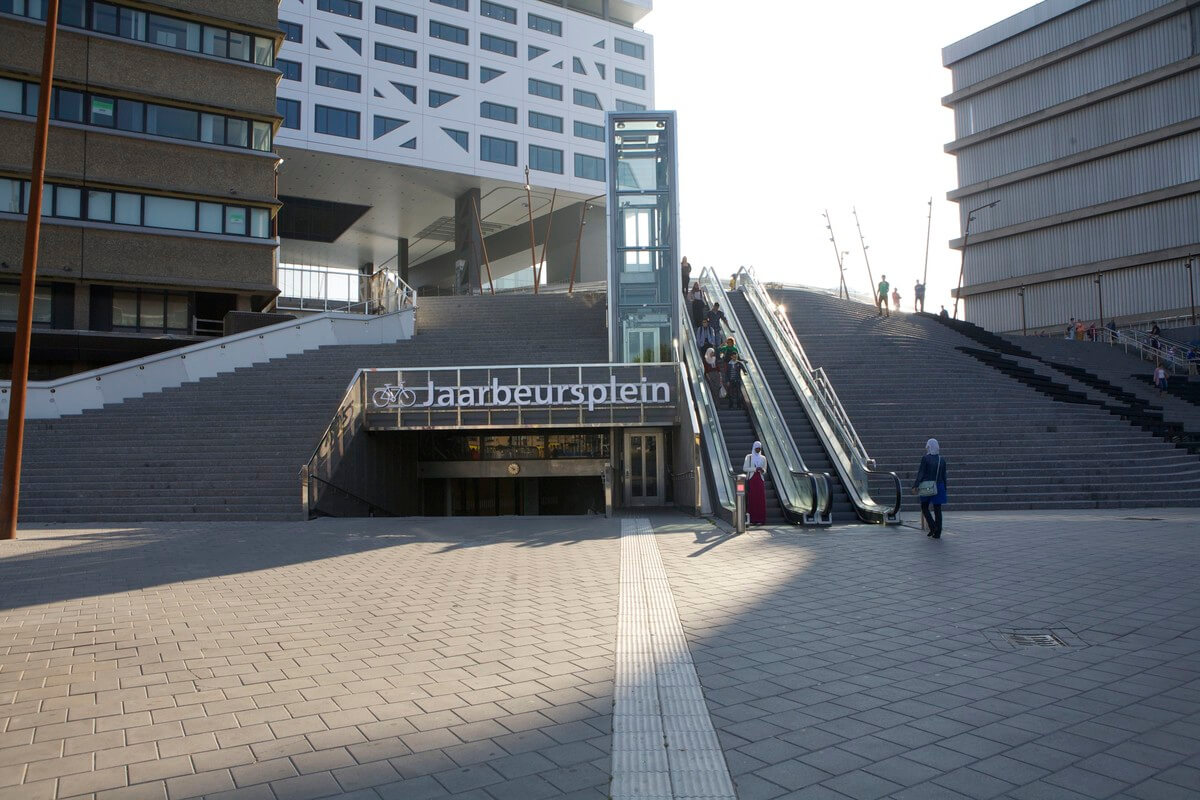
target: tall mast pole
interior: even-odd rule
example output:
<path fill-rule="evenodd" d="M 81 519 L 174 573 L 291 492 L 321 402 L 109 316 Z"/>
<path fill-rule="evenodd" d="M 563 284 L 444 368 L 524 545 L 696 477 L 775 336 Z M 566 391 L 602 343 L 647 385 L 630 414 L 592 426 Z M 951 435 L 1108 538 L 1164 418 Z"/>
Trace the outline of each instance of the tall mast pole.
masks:
<path fill-rule="evenodd" d="M 844 297 L 849 300 L 849 295 L 844 276 L 844 264 L 842 256 L 842 252 L 838 247 L 828 211 L 826 208 L 822 214 L 826 222 L 825 226 L 829 232 L 829 240 L 833 244 L 835 251 L 835 255 L 839 269 L 839 298 Z"/>
<path fill-rule="evenodd" d="M 879 300 L 875 285 L 867 251 L 869 246 L 865 242 L 859 218 L 855 207 L 851 209 L 855 219 L 861 246 L 868 273 L 870 285 L 870 290 L 875 300 L 875 304 L 879 307 Z"/>
<path fill-rule="evenodd" d="M 927 235 L 925 253 L 924 266 L 922 282 L 923 287 L 927 281 L 927 276 L 929 253 L 932 216 L 932 195 L 927 203 L 929 207 L 927 225 Z"/>
<path fill-rule="evenodd" d="M 529 178 L 530 168 L 526 164 L 525 171 L 525 189 L 527 196 L 527 204 L 531 259 L 531 269 L 533 272 L 533 293 L 538 295 L 538 281 L 539 277 L 538 272 L 538 264 L 537 260 L 533 217 L 532 214 L 532 204 L 531 187 Z"/>

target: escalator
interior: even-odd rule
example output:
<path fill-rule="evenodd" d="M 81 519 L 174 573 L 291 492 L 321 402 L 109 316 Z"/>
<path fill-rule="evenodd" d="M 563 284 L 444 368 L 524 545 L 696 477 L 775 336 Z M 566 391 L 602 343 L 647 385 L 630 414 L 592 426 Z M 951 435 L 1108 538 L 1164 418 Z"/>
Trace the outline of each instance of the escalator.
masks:
<path fill-rule="evenodd" d="M 857 521 L 854 503 L 840 478 L 807 414 L 801 401 L 788 379 L 771 343 L 755 316 L 745 293 L 738 291 L 728 291 L 726 295 L 728 306 L 738 318 L 745 338 L 757 361 L 755 367 L 768 385 L 781 412 L 787 428 L 805 465 L 811 470 L 828 475 L 832 503 L 831 509 L 835 523 Z"/>
<path fill-rule="evenodd" d="M 718 399 L 718 413 L 720 432 L 731 460 L 730 467 L 735 474 L 742 472 L 745 456 L 750 453 L 753 443 L 759 438 L 752 423 L 749 411 L 744 409 L 728 409 L 726 400 Z M 789 522 L 784 510 L 775 482 L 774 471 L 769 465 L 765 480 L 766 506 L 766 520 L 768 525 L 783 525 Z"/>

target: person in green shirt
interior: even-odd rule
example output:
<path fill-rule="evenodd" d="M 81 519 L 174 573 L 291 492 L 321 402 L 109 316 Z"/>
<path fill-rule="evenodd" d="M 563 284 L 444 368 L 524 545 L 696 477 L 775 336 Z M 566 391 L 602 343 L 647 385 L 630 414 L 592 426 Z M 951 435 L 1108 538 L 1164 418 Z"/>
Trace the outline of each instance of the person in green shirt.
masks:
<path fill-rule="evenodd" d="M 877 306 L 879 316 L 884 316 L 885 312 L 890 318 L 890 311 L 888 301 L 888 294 L 890 286 L 886 279 L 886 275 L 882 275 L 881 280 L 878 285 Z"/>

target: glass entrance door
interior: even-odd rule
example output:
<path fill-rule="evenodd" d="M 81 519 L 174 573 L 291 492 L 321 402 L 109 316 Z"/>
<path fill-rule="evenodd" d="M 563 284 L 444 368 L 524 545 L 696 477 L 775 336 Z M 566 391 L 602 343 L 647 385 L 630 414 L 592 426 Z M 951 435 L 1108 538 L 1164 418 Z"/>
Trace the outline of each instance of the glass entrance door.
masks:
<path fill-rule="evenodd" d="M 662 448 L 663 435 L 660 430 L 630 429 L 625 432 L 624 446 L 625 458 L 624 482 L 626 503 L 631 506 L 643 506 L 662 505 L 665 500 L 663 484 L 664 466 Z"/>
<path fill-rule="evenodd" d="M 652 363 L 660 360 L 660 335 L 661 329 L 657 327 L 633 327 L 625 329 L 625 346 L 624 361 L 632 363 Z"/>

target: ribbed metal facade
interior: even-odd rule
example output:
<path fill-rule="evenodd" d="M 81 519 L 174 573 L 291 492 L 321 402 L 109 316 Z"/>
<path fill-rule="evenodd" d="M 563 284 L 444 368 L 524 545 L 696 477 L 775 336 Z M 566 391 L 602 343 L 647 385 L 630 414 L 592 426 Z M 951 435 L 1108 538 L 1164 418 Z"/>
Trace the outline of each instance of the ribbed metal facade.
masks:
<path fill-rule="evenodd" d="M 1136 321 L 1186 312 L 1188 304 L 1186 257 L 1200 248 L 1200 106 L 1200 0 L 1097 0 L 1081 3 L 1048 1 L 946 49 L 944 58 L 953 75 L 956 135 L 969 141 L 949 147 L 958 159 L 960 223 L 965 232 L 968 212 L 999 200 L 997 206 L 976 211 L 964 263 L 965 318 L 996 331 L 1022 330 L 1020 288 L 1024 286 L 1025 325 L 1030 329 L 1053 328 L 1073 317 L 1100 320 L 1098 277 L 1106 318 Z M 977 93 L 970 87 L 1001 74 Z"/>

